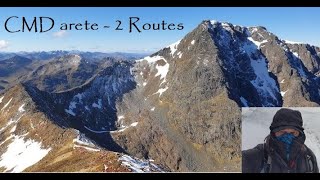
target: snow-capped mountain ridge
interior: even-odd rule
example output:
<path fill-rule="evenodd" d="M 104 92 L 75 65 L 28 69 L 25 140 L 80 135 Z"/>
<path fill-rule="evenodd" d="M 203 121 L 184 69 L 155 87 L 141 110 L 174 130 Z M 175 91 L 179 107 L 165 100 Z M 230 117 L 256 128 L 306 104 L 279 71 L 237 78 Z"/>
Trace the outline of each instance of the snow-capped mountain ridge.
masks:
<path fill-rule="evenodd" d="M 278 70 L 272 69 L 273 66 L 280 63 L 280 61 L 275 62 L 272 57 L 268 57 L 270 50 L 276 46 L 282 48 L 285 55 L 286 60 L 292 71 L 296 71 L 298 77 L 303 78 L 307 78 L 309 82 L 314 80 L 319 72 L 319 65 L 320 59 L 317 52 L 320 48 L 304 44 L 297 44 L 287 43 L 276 36 L 265 28 L 260 26 L 252 27 L 246 27 L 233 25 L 229 23 L 214 21 L 204 21 L 204 23 L 208 28 L 215 43 L 221 51 L 225 47 L 224 59 L 228 59 L 227 65 L 233 65 L 227 70 L 241 68 L 236 70 L 238 72 L 246 72 L 241 66 L 245 58 L 241 57 L 241 53 L 247 54 L 251 61 L 251 66 L 245 68 L 253 69 L 257 77 L 256 80 L 251 80 L 251 84 L 254 85 L 258 92 L 258 94 L 262 94 L 260 100 L 262 102 L 262 106 L 281 106 L 283 99 L 278 95 L 285 91 L 280 90 L 281 88 L 275 77 L 279 72 Z M 302 58 L 300 55 L 306 52 L 297 52 L 299 47 L 305 48 L 307 55 L 308 53 L 312 56 Z M 313 99 L 319 102 L 319 94 L 313 94 Z M 260 84 L 267 83 L 266 85 L 270 88 L 269 90 Z M 268 99 L 263 100 L 264 97 L 272 97 L 274 100 Z M 240 95 L 243 101 L 245 100 L 244 96 Z M 315 84 L 310 82 L 311 87 Z M 264 75 L 260 74 L 263 72 L 267 74 Z M 254 105 L 249 106 L 259 106 L 258 104 Z M 312 64 L 309 63 L 311 60 Z"/>
<path fill-rule="evenodd" d="M 48 120 L 63 130 L 76 129 L 97 144 L 98 148 L 75 141 L 74 150 L 85 149 L 94 152 L 101 152 L 105 149 L 119 153 L 125 153 L 146 160 L 151 159 L 171 171 L 236 171 L 240 169 L 241 150 L 241 124 L 240 120 L 241 114 L 240 107 L 245 106 L 269 107 L 280 106 L 319 106 L 320 102 L 319 91 L 319 81 L 320 65 L 319 48 L 303 44 L 290 44 L 282 40 L 262 26 L 250 27 L 239 26 L 224 22 L 208 21 L 203 21 L 194 30 L 178 41 L 147 57 L 134 61 L 108 61 L 99 71 L 94 73 L 83 82 L 69 88 L 55 89 L 51 91 L 40 89 L 30 82 L 24 83 L 20 89 L 24 89 L 34 104 L 25 103 L 22 109 L 28 112 L 28 108 L 33 107 L 35 113 L 43 113 Z M 82 66 L 86 59 L 75 55 L 68 55 L 67 63 L 70 67 L 79 69 L 85 72 L 86 66 Z M 65 72 L 61 71 L 57 78 L 50 78 L 49 86 L 53 80 L 59 82 Z M 45 67 L 36 72 L 43 72 L 46 78 L 46 69 L 54 71 L 56 70 Z M 5 93 L 4 103 L 0 104 L 1 108 L 10 101 Z M 22 104 L 16 104 L 18 112 Z M 55 61 L 53 65 L 60 64 Z"/>

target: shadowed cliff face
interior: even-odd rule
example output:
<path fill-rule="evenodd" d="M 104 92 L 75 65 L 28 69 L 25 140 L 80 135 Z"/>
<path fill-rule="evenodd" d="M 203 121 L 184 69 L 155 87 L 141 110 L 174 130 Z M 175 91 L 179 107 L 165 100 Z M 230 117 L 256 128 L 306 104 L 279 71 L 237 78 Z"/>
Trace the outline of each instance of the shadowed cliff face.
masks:
<path fill-rule="evenodd" d="M 135 88 L 135 83 L 130 71 L 131 64 L 126 62 L 118 62 L 100 72 L 89 82 L 79 87 L 62 92 L 56 93 L 49 93 L 38 89 L 27 83 L 25 85 L 28 92 L 32 97 L 39 109 L 49 115 L 53 122 L 62 127 L 74 128 L 85 134 L 90 138 L 94 139 L 101 146 L 106 148 L 111 151 L 120 152 L 124 152 L 121 147 L 116 144 L 110 136 L 110 132 L 117 130 L 116 124 L 117 118 L 116 102 L 121 101 L 123 94 L 124 94 Z"/>

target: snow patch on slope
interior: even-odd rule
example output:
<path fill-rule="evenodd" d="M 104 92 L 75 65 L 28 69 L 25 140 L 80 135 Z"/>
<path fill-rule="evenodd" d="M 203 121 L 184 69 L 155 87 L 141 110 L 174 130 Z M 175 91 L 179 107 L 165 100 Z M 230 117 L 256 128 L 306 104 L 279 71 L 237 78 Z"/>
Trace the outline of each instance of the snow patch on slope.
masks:
<path fill-rule="evenodd" d="M 72 102 L 74 101 L 70 102 L 69 107 L 69 109 L 65 109 L 65 112 L 73 116 L 77 116 L 76 115 L 73 111 L 74 108 L 75 110 L 76 106 L 76 102 Z"/>
<path fill-rule="evenodd" d="M 286 40 L 284 40 L 285 43 L 292 44 L 304 44 L 306 43 L 292 41 Z"/>
<path fill-rule="evenodd" d="M 251 66 L 253 67 L 254 71 L 257 76 L 256 79 L 251 81 L 251 82 L 255 87 L 261 96 L 268 97 L 272 97 L 276 102 L 277 100 L 275 93 L 280 91 L 279 90 L 275 82 L 275 80 L 270 77 L 267 70 L 267 65 L 265 61 L 265 59 L 261 59 L 257 60 L 251 60 Z M 265 105 L 268 106 L 274 106 L 274 105 L 267 102 Z"/>
<path fill-rule="evenodd" d="M 95 143 L 94 143 L 90 140 L 83 134 L 78 131 L 78 135 L 77 138 L 73 139 L 73 144 L 74 142 L 73 149 L 78 148 L 83 148 L 90 151 L 94 151 L 96 152 L 100 151 L 100 149 L 96 147 Z"/>
<path fill-rule="evenodd" d="M 253 28 L 251 33 L 257 32 L 258 30 L 259 29 L 255 27 Z"/>
<path fill-rule="evenodd" d="M 149 56 L 142 59 L 135 61 L 138 62 L 146 61 L 151 65 L 152 65 L 157 62 L 157 61 L 162 60 L 166 63 L 163 65 L 156 64 L 155 68 L 157 71 L 156 75 L 155 73 L 155 77 L 161 76 L 160 77 L 160 82 L 159 87 L 161 87 L 162 84 L 166 82 L 166 77 L 169 70 L 170 65 L 169 64 L 165 58 L 161 56 L 155 56 L 151 57 Z M 167 89 L 165 88 L 161 88 L 162 89 L 159 89 L 157 93 L 154 94 L 160 93 L 160 95 Z M 147 84 L 147 82 L 143 82 L 143 84 L 141 85 L 146 86 Z M 180 51 L 179 54 L 178 52 L 180 58 L 182 54 Z"/>
<path fill-rule="evenodd" d="M 122 165 L 127 167 L 133 171 L 134 172 L 142 173 L 145 172 L 163 172 L 158 166 L 150 162 L 154 161 L 152 160 L 143 160 L 136 158 L 131 157 L 127 155 L 123 155 L 118 159 L 120 160 Z"/>
<path fill-rule="evenodd" d="M 10 103 L 12 101 L 12 97 L 3 107 L 1 110 L 1 111 L 5 109 Z"/>
<path fill-rule="evenodd" d="M 280 91 L 274 79 L 270 77 L 268 69 L 267 60 L 261 55 L 257 49 L 257 45 L 249 38 L 247 39 L 250 40 L 246 42 L 242 48 L 248 55 L 251 60 L 251 65 L 257 78 L 251 81 L 252 84 L 257 90 L 264 106 L 275 106 L 275 104 L 274 103 L 269 101 L 267 97 L 271 97 L 274 101 L 274 102 L 278 102 L 278 100 L 276 94 Z M 253 54 L 257 58 L 251 58 Z"/>
<path fill-rule="evenodd" d="M 20 106 L 18 110 L 20 113 L 25 111 L 24 106 L 26 105 L 24 104 Z"/>
<path fill-rule="evenodd" d="M 155 77 L 160 76 L 160 80 L 162 80 L 160 84 L 160 85 L 166 82 L 166 76 L 169 70 L 169 64 L 165 58 L 161 56 L 155 56 L 151 57 L 149 56 L 142 59 L 135 61 L 138 62 L 146 61 L 150 64 L 152 65 L 156 62 L 160 60 L 162 60 L 166 63 L 163 65 L 159 65 L 157 64 L 155 68 L 157 69 L 157 73 L 156 73 Z M 148 83 L 144 82 L 143 85 L 144 86 Z"/>
<path fill-rule="evenodd" d="M 213 25 L 215 25 L 219 23 L 219 21 L 215 20 L 210 20 L 210 23 Z"/>
<path fill-rule="evenodd" d="M 78 98 L 79 102 L 82 104 L 83 103 L 82 100 L 84 96 L 84 94 L 82 93 L 78 93 L 78 94 L 74 96 L 74 98 Z"/>
<path fill-rule="evenodd" d="M 89 151 L 99 152 L 101 150 L 99 149 L 93 148 L 85 146 L 74 144 L 73 149 L 78 148 L 83 148 Z"/>
<path fill-rule="evenodd" d="M 268 42 L 268 40 L 264 40 L 260 42 L 259 41 L 255 41 L 252 37 L 248 37 L 248 41 L 249 40 L 255 44 L 258 48 L 259 50 L 261 46 L 261 45 L 267 42 Z"/>
<path fill-rule="evenodd" d="M 166 82 L 166 76 L 169 70 L 169 65 L 165 59 L 162 60 L 164 60 L 166 64 L 163 66 L 159 66 L 158 64 L 156 65 L 157 73 L 155 76 L 156 77 L 160 75 L 160 80 L 162 80 L 162 83 L 161 81 L 160 85 Z"/>
<path fill-rule="evenodd" d="M 301 60 L 300 61 L 300 57 L 297 52 L 292 52 L 294 58 L 293 62 L 290 63 L 295 66 L 298 72 L 301 77 L 307 78 L 307 76 L 303 68 L 303 64 Z"/>
<path fill-rule="evenodd" d="M 164 88 L 159 89 L 156 93 L 153 94 L 158 94 L 159 92 L 159 98 L 168 88 L 168 86 L 167 86 Z"/>
<path fill-rule="evenodd" d="M 179 45 L 181 40 L 178 41 L 170 45 L 169 46 L 169 47 L 171 51 L 171 55 L 174 56 L 174 54 L 177 50 L 178 45 Z"/>
<path fill-rule="evenodd" d="M 16 125 L 10 130 L 10 134 L 11 133 L 15 132 L 17 125 Z"/>
<path fill-rule="evenodd" d="M 151 64 L 156 62 L 157 61 L 161 59 L 165 59 L 164 58 L 163 56 L 156 55 L 158 56 L 151 56 L 153 57 L 148 56 L 142 59 L 136 60 L 136 62 L 139 62 L 146 61 Z"/>
<path fill-rule="evenodd" d="M 282 91 L 280 92 L 282 97 L 286 94 L 288 90 L 284 91 Z"/>
<path fill-rule="evenodd" d="M 73 116 L 77 116 L 76 115 L 73 111 L 69 109 L 65 109 L 65 112 Z"/>
<path fill-rule="evenodd" d="M 41 143 L 29 139 L 25 141 L 24 137 L 18 136 L 14 136 L 14 137 L 11 143 L 9 144 L 6 152 L 2 154 L 0 161 L 0 167 L 4 167 L 5 168 L 5 172 L 21 172 L 28 167 L 31 166 L 39 161 L 46 156 L 51 149 L 52 148 L 46 149 L 41 148 Z"/>
<path fill-rule="evenodd" d="M 23 113 L 20 117 L 16 118 L 11 118 L 7 123 L 7 124 L 0 129 L 0 132 L 2 132 L 7 128 L 13 124 L 17 124 L 22 117 L 23 115 Z"/>
<path fill-rule="evenodd" d="M 93 107 L 97 108 L 102 109 L 102 99 L 98 99 L 98 105 L 97 103 L 93 103 L 92 106 Z"/>
<path fill-rule="evenodd" d="M 138 122 L 135 122 L 133 123 L 128 126 L 121 126 L 123 127 L 119 130 L 115 131 L 109 131 L 112 133 L 118 132 L 122 132 L 131 127 L 134 127 L 138 125 Z"/>

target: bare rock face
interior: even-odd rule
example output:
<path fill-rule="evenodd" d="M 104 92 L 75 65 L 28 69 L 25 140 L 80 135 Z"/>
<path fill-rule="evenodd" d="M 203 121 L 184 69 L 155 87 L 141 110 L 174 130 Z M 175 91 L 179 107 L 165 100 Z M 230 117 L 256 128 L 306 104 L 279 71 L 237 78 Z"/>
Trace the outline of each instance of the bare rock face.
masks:
<path fill-rule="evenodd" d="M 212 38 L 207 26 L 202 24 L 180 41 L 156 53 L 151 56 L 137 61 L 134 68 L 137 80 L 138 88 L 124 97 L 124 101 L 118 105 L 119 113 L 125 117 L 132 117 L 132 114 L 143 123 L 142 128 L 138 128 L 133 132 L 129 132 L 125 139 L 122 135 L 113 135 L 118 143 L 131 153 L 142 152 L 147 152 L 141 155 L 152 157 L 160 162 L 165 162 L 166 166 L 175 171 L 235 171 L 239 170 L 240 150 L 240 109 L 235 101 L 230 98 L 225 70 L 222 64 L 222 59 L 218 56 L 219 51 Z M 145 123 L 155 126 L 158 125 L 159 129 L 150 130 L 150 128 L 144 127 Z M 133 102 L 139 109 L 130 109 L 133 105 L 129 102 Z M 153 149 L 160 148 L 164 150 L 161 154 Z M 138 144 L 143 144 L 143 149 L 137 150 Z M 160 131 L 156 137 L 152 131 Z M 137 94 L 142 94 L 141 98 L 136 98 Z M 131 148 L 126 145 L 130 142 Z M 150 136 L 144 136 L 147 132 Z M 144 97 L 144 102 L 140 102 Z M 138 105 L 138 99 L 141 99 Z M 136 133 L 137 137 L 132 135 Z"/>
<path fill-rule="evenodd" d="M 319 106 L 319 86 L 317 78 L 319 53 L 317 53 L 318 48 L 313 46 L 290 44 L 269 32 L 263 27 L 245 27 L 213 21 L 205 21 L 178 42 L 171 45 L 148 57 L 137 61 L 134 68 L 136 80 L 138 85 L 136 89 L 124 96 L 124 101 L 119 103 L 117 107 L 119 115 L 127 117 L 121 121 L 132 123 L 132 119 L 158 125 L 163 132 L 160 137 L 166 136 L 165 140 L 172 143 L 164 143 L 151 133 L 151 128 L 144 127 L 127 132 L 127 136 L 122 135 L 113 135 L 118 143 L 129 152 L 141 156 L 149 156 L 164 162 L 170 169 L 180 171 L 211 171 L 224 169 L 231 170 L 239 170 L 239 166 L 231 166 L 240 159 L 240 106 L 252 106 L 256 107 L 263 106 L 275 107 L 282 106 Z M 165 153 L 153 152 L 150 143 L 157 147 L 158 142 L 162 143 L 161 149 L 170 149 L 171 154 Z M 151 138 L 145 138 L 144 134 L 149 133 Z M 170 156 L 176 160 L 171 162 Z M 203 160 L 204 155 L 209 160 Z"/>

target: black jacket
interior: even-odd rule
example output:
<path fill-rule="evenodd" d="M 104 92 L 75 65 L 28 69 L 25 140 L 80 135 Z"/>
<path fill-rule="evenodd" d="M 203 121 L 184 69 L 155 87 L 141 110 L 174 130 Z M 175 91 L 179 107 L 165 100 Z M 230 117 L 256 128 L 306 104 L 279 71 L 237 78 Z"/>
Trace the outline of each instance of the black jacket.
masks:
<path fill-rule="evenodd" d="M 292 158 L 288 161 L 284 160 L 284 146 L 280 143 L 276 141 L 273 137 L 269 135 L 266 139 L 266 143 L 257 145 L 255 148 L 243 151 L 242 152 L 242 172 L 245 173 L 319 173 L 319 171 L 316 158 L 314 154 L 305 144 L 301 143 L 296 143 L 294 146 L 291 154 Z M 302 137 L 304 142 L 305 137 Z"/>

